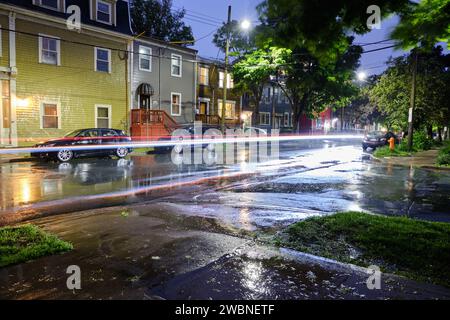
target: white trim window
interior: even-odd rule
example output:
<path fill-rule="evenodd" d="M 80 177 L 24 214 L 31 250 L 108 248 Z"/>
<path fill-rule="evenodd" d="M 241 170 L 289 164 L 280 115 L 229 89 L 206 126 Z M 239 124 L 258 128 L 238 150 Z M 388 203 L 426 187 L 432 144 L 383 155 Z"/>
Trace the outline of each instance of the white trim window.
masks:
<path fill-rule="evenodd" d="M 0 26 L 0 57 L 3 57 L 3 43 L 2 45 L 3 37 L 3 30 L 1 24 Z"/>
<path fill-rule="evenodd" d="M 199 84 L 201 85 L 208 86 L 209 84 L 209 68 L 204 66 L 201 66 L 199 69 Z"/>
<path fill-rule="evenodd" d="M 95 47 L 95 71 L 100 72 L 111 73 L 111 50 L 102 48 Z"/>
<path fill-rule="evenodd" d="M 97 0 L 96 7 L 96 20 L 99 22 L 111 25 L 112 23 L 112 4 L 108 2 L 100 0 Z"/>
<path fill-rule="evenodd" d="M 61 53 L 60 42 L 59 38 L 54 37 L 46 35 L 40 34 L 39 37 L 39 63 L 53 65 L 61 65 Z"/>
<path fill-rule="evenodd" d="M 152 48 L 140 45 L 139 48 L 139 69 L 140 71 L 144 71 L 151 72 L 152 70 Z"/>
<path fill-rule="evenodd" d="M 227 76 L 227 88 L 230 89 L 234 88 L 234 81 L 230 73 L 228 73 Z M 225 73 L 221 71 L 220 73 L 219 71 L 219 88 L 223 88 L 224 79 L 225 77 Z"/>
<path fill-rule="evenodd" d="M 236 102 L 234 101 L 227 100 L 225 108 L 225 119 L 233 119 L 235 118 L 236 110 L 235 105 L 236 107 Z M 223 100 L 219 99 L 218 102 L 218 114 L 221 118 L 222 114 Z"/>
<path fill-rule="evenodd" d="M 290 125 L 290 123 L 289 119 L 290 121 L 289 113 L 285 112 L 284 115 L 284 127 L 289 127 Z"/>
<path fill-rule="evenodd" d="M 181 116 L 182 102 L 182 97 L 181 93 L 176 93 L 172 92 L 171 95 L 171 115 L 174 116 Z"/>
<path fill-rule="evenodd" d="M 112 110 L 112 106 L 110 105 L 95 105 L 95 124 L 96 128 L 111 128 Z"/>
<path fill-rule="evenodd" d="M 270 118 L 271 120 L 270 113 L 268 112 L 260 112 L 259 115 L 260 124 L 263 125 L 270 125 Z"/>
<path fill-rule="evenodd" d="M 181 55 L 173 54 L 171 56 L 171 76 L 178 77 L 182 77 L 182 57 Z"/>
<path fill-rule="evenodd" d="M 58 11 L 62 11 L 61 3 L 62 4 L 64 5 L 64 0 L 62 3 L 61 0 L 34 0 L 33 3 L 34 4 L 40 6 L 44 8 L 53 10 Z"/>
<path fill-rule="evenodd" d="M 60 129 L 61 127 L 60 105 L 56 102 L 45 101 L 41 102 L 40 114 L 41 112 L 40 121 L 40 128 L 43 129 Z"/>

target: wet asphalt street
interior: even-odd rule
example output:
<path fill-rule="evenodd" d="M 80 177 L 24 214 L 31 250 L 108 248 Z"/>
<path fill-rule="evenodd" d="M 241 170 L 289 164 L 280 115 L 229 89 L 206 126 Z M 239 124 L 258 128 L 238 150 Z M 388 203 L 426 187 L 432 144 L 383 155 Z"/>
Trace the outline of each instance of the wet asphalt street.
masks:
<path fill-rule="evenodd" d="M 371 160 L 369 155 L 362 152 L 358 141 L 334 141 L 320 140 L 282 143 L 279 160 L 252 165 L 246 162 L 246 153 L 237 154 L 237 164 L 216 166 L 198 165 L 174 165 L 168 155 L 135 155 L 126 160 L 99 159 L 78 160 L 68 165 L 34 162 L 1 164 L 0 223 L 29 220 L 45 229 L 74 244 L 74 251 L 0 269 L 0 297 L 10 299 L 233 299 L 361 299 L 450 298 L 450 290 L 387 275 L 382 277 L 382 290 L 367 290 L 365 270 L 316 259 L 293 252 L 264 245 L 259 241 L 290 224 L 307 217 L 349 210 L 373 212 L 390 215 L 405 215 L 419 219 L 450 222 L 450 172 L 445 172 L 386 165 Z M 82 290 L 72 291 L 66 288 L 66 267 L 77 264 L 82 269 Z"/>

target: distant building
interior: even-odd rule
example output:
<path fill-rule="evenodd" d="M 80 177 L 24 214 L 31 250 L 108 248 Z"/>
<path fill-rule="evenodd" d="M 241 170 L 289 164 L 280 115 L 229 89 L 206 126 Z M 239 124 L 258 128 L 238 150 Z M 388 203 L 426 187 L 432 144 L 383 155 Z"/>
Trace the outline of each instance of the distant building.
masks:
<path fill-rule="evenodd" d="M 122 0 L 0 0 L 0 37 L 0 83 L 2 96 L 1 101 L 0 145 L 29 145 L 38 141 L 61 136 L 72 130 L 88 127 L 111 127 L 127 130 L 129 121 L 127 78 L 127 53 L 132 33 L 129 12 L 129 1 Z M 81 10 L 81 31 L 69 30 L 66 23 L 68 16 L 65 9 L 71 5 L 77 5 Z"/>
<path fill-rule="evenodd" d="M 241 126 L 241 96 L 239 92 L 234 89 L 234 82 L 231 73 L 228 73 L 228 77 L 225 81 L 224 67 L 222 62 L 201 58 L 198 60 L 198 100 L 196 110 L 196 120 L 205 123 L 219 125 L 221 122 L 223 103 L 223 91 L 224 85 L 227 85 L 227 100 L 225 104 L 225 123 L 229 126 Z"/>

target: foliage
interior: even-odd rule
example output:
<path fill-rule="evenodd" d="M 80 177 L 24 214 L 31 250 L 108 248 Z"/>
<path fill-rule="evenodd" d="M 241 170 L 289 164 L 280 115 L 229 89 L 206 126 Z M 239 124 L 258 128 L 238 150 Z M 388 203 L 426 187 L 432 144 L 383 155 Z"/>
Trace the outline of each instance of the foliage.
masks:
<path fill-rule="evenodd" d="M 322 63 L 335 62 L 346 52 L 351 44 L 348 38 L 349 33 L 363 34 L 370 31 L 367 25 L 367 19 L 371 16 L 367 12 L 367 8 L 374 4 L 372 0 L 361 0 L 357 1 L 339 0 L 265 0 L 258 8 L 261 20 L 266 27 L 265 32 L 276 41 L 275 44 L 289 48 L 303 47 Z M 381 13 L 384 18 L 394 12 L 403 12 L 410 0 L 380 0 L 375 3 L 381 8 Z"/>
<path fill-rule="evenodd" d="M 419 150 L 430 150 L 433 146 L 433 139 L 432 139 L 423 131 L 417 131 L 419 132 L 414 132 L 413 140 L 413 144 L 416 149 Z"/>
<path fill-rule="evenodd" d="M 406 275 L 421 280 L 430 281 L 450 287 L 450 270 L 447 266 L 450 262 L 450 225 L 445 223 L 420 221 L 404 217 L 388 217 L 372 215 L 364 213 L 347 212 L 328 216 L 311 218 L 292 225 L 285 232 L 283 236 L 278 239 L 278 244 L 298 250 L 366 267 L 373 264 L 378 265 L 385 271 Z"/>
<path fill-rule="evenodd" d="M 415 48 L 418 44 L 432 46 L 439 42 L 446 42 L 449 46 L 450 30 L 450 0 L 423 0 L 418 3 L 410 3 L 407 7 L 400 15 L 400 22 L 391 35 L 392 38 L 399 40 L 401 48 Z"/>
<path fill-rule="evenodd" d="M 450 143 L 447 141 L 445 146 L 444 147 L 440 149 L 439 154 L 438 152 L 437 164 L 440 165 L 450 166 Z"/>
<path fill-rule="evenodd" d="M 132 25 L 133 31 L 137 34 L 145 33 L 145 35 L 162 41 L 177 42 L 183 46 L 192 45 L 194 39 L 191 27 L 186 25 L 183 21 L 185 10 L 172 11 L 172 0 L 134 0 L 131 7 Z"/>
<path fill-rule="evenodd" d="M 443 55 L 442 48 L 438 46 L 429 51 L 420 51 L 418 59 L 416 102 L 414 114 L 414 128 L 419 129 L 429 125 L 444 126 L 450 121 L 450 109 L 449 107 L 450 95 L 448 88 L 450 84 L 450 55 Z M 406 131 L 408 124 L 408 112 L 410 105 L 411 79 L 411 72 L 412 56 L 409 54 L 389 61 L 389 67 L 380 78 L 378 82 L 369 91 L 369 96 L 373 104 L 377 105 L 380 111 L 384 113 L 386 126 L 393 129 Z"/>
<path fill-rule="evenodd" d="M 245 54 L 233 65 L 233 76 L 236 89 L 240 89 L 241 91 L 251 93 L 255 107 L 255 120 L 259 121 L 259 104 L 262 98 L 263 91 L 264 87 L 270 79 L 271 75 L 275 74 L 278 67 L 286 63 L 286 59 L 290 56 L 291 51 L 287 49 L 279 48 L 268 45 L 264 47 Z"/>
<path fill-rule="evenodd" d="M 72 250 L 74 248 L 71 244 L 61 240 L 56 237 L 45 232 L 33 225 L 23 225 L 25 226 L 13 227 L 6 227 L 0 228 L 0 268 L 7 265 L 20 263 L 35 259 L 43 256 L 55 254 Z"/>

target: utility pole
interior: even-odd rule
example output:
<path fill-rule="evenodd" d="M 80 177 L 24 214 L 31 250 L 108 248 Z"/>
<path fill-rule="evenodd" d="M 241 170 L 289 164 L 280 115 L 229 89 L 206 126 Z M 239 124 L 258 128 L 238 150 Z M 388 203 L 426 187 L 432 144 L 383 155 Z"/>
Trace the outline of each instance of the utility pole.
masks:
<path fill-rule="evenodd" d="M 417 72 L 418 56 L 417 49 L 413 49 L 413 55 L 412 76 L 412 85 L 411 92 L 410 105 L 408 121 L 409 121 L 408 136 L 408 149 L 411 153 L 413 146 L 413 133 L 414 127 L 413 129 L 414 112 L 416 96 L 416 82 Z"/>
<path fill-rule="evenodd" d="M 275 78 L 272 82 L 272 129 L 276 129 L 276 105 L 278 97 L 278 94 L 276 94 L 277 89 L 277 85 L 279 81 L 278 72 L 278 70 L 277 69 Z"/>
<path fill-rule="evenodd" d="M 228 9 L 228 16 L 226 28 L 226 36 L 225 59 L 224 76 L 223 83 L 223 98 L 222 102 L 221 119 L 221 129 L 224 134 L 225 132 L 225 122 L 227 95 L 228 75 L 229 53 L 230 39 L 231 17 L 231 6 L 229 6 Z"/>

